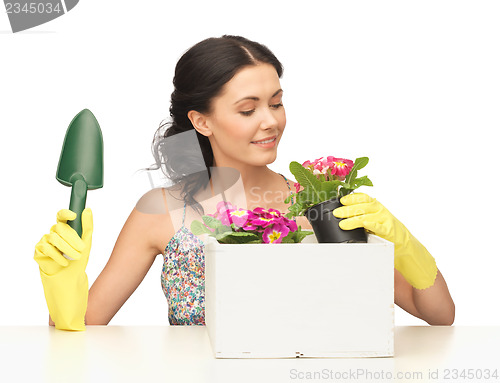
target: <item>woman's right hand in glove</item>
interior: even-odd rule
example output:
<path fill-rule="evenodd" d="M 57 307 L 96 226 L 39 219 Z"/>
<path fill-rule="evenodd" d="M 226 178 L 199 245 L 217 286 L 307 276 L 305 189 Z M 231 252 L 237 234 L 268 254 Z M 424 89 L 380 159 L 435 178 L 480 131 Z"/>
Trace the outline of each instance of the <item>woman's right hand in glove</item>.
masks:
<path fill-rule="evenodd" d="M 88 261 L 92 239 L 93 225 L 92 212 L 88 207 L 82 213 L 82 237 L 80 238 L 74 229 L 65 222 L 76 218 L 76 214 L 69 209 L 62 209 L 57 214 L 57 223 L 50 229 L 50 233 L 43 236 L 36 246 L 34 258 L 39 266 L 41 278 L 50 315 L 57 329 L 81 331 L 85 331 L 85 317 L 88 299 L 88 279 L 85 271 Z"/>

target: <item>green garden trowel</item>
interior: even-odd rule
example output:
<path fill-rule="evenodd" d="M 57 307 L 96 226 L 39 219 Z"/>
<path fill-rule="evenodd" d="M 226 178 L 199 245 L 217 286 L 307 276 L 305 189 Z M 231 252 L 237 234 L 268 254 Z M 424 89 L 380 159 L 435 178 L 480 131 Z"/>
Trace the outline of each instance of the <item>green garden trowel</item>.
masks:
<path fill-rule="evenodd" d="M 81 237 L 82 231 L 81 214 L 85 207 L 87 190 L 97 189 L 103 187 L 103 142 L 102 133 L 98 123 L 95 117 L 90 110 L 84 109 L 73 118 L 66 132 L 57 170 L 56 179 L 64 185 L 72 187 L 69 209 L 77 214 L 76 218 L 68 223 Z"/>

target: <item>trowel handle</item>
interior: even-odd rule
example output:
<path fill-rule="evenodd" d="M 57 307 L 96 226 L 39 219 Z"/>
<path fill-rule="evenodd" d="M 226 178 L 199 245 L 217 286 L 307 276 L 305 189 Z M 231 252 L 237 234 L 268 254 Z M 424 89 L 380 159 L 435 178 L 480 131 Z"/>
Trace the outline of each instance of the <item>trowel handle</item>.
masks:
<path fill-rule="evenodd" d="M 85 207 L 86 202 L 87 190 L 88 187 L 82 176 L 81 178 L 76 179 L 72 184 L 71 196 L 69 209 L 77 214 L 75 219 L 67 222 L 78 234 L 81 238 L 82 234 L 82 228 L 81 215 Z"/>

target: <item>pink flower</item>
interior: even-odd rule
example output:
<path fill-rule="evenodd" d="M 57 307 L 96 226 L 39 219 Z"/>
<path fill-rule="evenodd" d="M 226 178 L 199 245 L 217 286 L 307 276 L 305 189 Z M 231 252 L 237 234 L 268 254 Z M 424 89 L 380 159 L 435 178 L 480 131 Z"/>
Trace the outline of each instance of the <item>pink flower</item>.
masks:
<path fill-rule="evenodd" d="M 231 212 L 238 210 L 236 206 L 233 205 L 229 202 L 224 201 L 220 201 L 217 205 L 216 207 L 217 211 L 214 216 L 216 218 L 220 220 L 223 225 L 225 225 L 230 226 L 233 221 L 232 220 L 231 216 Z"/>
<path fill-rule="evenodd" d="M 255 231 L 260 232 L 264 229 L 262 229 L 260 227 L 247 222 L 242 228 L 245 231 Z"/>
<path fill-rule="evenodd" d="M 294 182 L 294 185 L 293 185 L 295 188 L 297 194 L 300 190 L 301 186 L 298 182 Z"/>
<path fill-rule="evenodd" d="M 322 157 L 320 158 L 315 160 L 313 166 L 314 169 L 320 171 L 318 172 L 322 172 L 323 169 L 326 164 L 324 161 L 324 157 Z"/>
<path fill-rule="evenodd" d="M 286 223 L 286 226 L 293 232 L 298 230 L 298 228 L 296 222 L 293 220 L 288 219 L 284 217 L 283 217 Z"/>
<path fill-rule="evenodd" d="M 266 211 L 272 216 L 279 217 L 281 217 L 281 212 L 278 210 L 271 208 Z"/>
<path fill-rule="evenodd" d="M 290 231 L 289 228 L 283 225 L 279 224 L 275 224 L 265 229 L 265 230 L 263 234 L 263 239 L 264 243 L 281 243 L 284 237 L 286 237 Z"/>
<path fill-rule="evenodd" d="M 248 220 L 249 216 L 249 211 L 245 209 L 237 209 L 235 210 L 229 211 L 229 219 L 232 224 L 233 222 L 236 227 L 243 227 Z"/>
<path fill-rule="evenodd" d="M 266 209 L 259 207 L 252 210 L 240 209 L 229 202 L 221 201 L 216 206 L 217 211 L 213 214 L 206 214 L 206 216 L 212 217 L 220 221 L 223 225 L 232 226 L 234 231 L 239 232 L 245 231 L 255 233 L 261 238 L 263 243 L 281 243 L 286 236 L 292 231 L 297 231 L 298 227 L 295 221 L 288 219 L 278 210 L 270 208 Z M 213 232 L 216 230 L 208 228 Z"/>
<path fill-rule="evenodd" d="M 257 217 L 251 221 L 251 224 L 255 226 L 260 226 L 263 228 L 265 228 L 269 226 L 274 224 L 276 221 L 276 219 L 274 218 Z"/>
<path fill-rule="evenodd" d="M 348 175 L 352 168 L 354 164 L 353 161 L 347 159 L 337 158 L 336 158 L 332 156 L 328 156 L 327 159 L 327 165 L 331 170 L 332 175 L 337 176 L 340 178 L 344 178 Z"/>
<path fill-rule="evenodd" d="M 222 201 L 217 204 L 217 212 L 214 214 L 206 214 L 220 220 L 222 224 L 229 226 L 233 223 L 236 231 L 246 231 L 258 233 L 262 233 L 263 242 L 268 243 L 280 243 L 285 236 L 291 231 L 295 231 L 298 229 L 297 225 L 294 221 L 284 217 L 280 211 L 272 208 L 266 209 L 259 207 L 252 210 L 240 209 L 228 202 Z"/>
<path fill-rule="evenodd" d="M 217 204 L 216 209 L 217 210 L 216 214 L 221 215 L 222 215 L 228 210 L 234 210 L 238 208 L 229 202 L 225 201 L 221 201 Z"/>
<path fill-rule="evenodd" d="M 302 165 L 302 166 L 307 168 L 308 167 L 313 166 L 313 163 L 310 161 L 309 160 L 305 161 Z"/>
<path fill-rule="evenodd" d="M 266 227 L 273 224 L 281 215 L 279 211 L 275 209 L 266 209 L 258 207 L 249 212 L 248 226 L 249 225 L 258 229 L 256 230 L 262 231 Z"/>
<path fill-rule="evenodd" d="M 257 216 L 262 216 L 269 217 L 269 211 L 261 207 L 257 207 L 252 210 L 252 213 Z"/>

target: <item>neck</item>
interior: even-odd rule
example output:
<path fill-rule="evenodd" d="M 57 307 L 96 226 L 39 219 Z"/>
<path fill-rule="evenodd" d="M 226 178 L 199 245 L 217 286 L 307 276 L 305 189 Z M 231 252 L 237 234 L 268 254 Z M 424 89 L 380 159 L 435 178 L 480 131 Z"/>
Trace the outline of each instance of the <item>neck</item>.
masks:
<path fill-rule="evenodd" d="M 250 193 L 250 191 L 254 190 L 259 190 L 263 193 L 264 191 L 269 189 L 269 186 L 272 180 L 275 173 L 266 166 L 255 166 L 244 164 L 233 164 L 229 165 L 225 164 L 223 165 L 218 163 L 216 166 L 221 167 L 219 166 L 229 167 L 237 170 L 241 176 L 241 178 L 246 193 Z"/>

